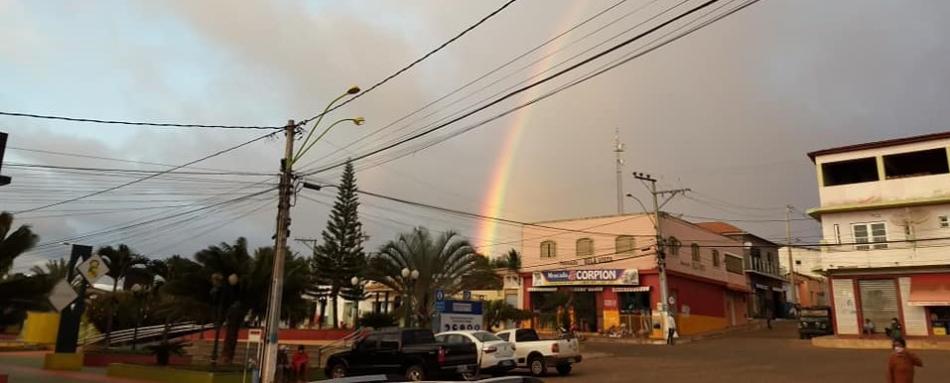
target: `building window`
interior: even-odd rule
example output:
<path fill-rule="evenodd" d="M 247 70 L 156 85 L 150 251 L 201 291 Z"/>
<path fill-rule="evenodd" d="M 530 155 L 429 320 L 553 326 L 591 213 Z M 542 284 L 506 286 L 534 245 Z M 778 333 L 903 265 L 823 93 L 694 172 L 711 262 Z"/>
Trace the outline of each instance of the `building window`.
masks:
<path fill-rule="evenodd" d="M 701 261 L 701 259 L 700 246 L 696 243 L 692 243 L 691 246 L 691 252 L 692 260 L 695 264 Z"/>
<path fill-rule="evenodd" d="M 750 250 L 751 256 L 750 255 L 752 265 L 752 269 L 757 271 L 761 271 L 762 266 L 761 253 L 761 248 L 754 247 Z"/>
<path fill-rule="evenodd" d="M 556 247 L 556 243 L 553 241 L 543 241 L 540 245 L 540 254 L 541 258 L 554 258 L 557 256 Z"/>
<path fill-rule="evenodd" d="M 854 237 L 855 247 L 856 250 L 868 250 L 872 248 L 877 249 L 884 249 L 888 247 L 887 243 L 886 226 L 884 222 L 878 222 L 876 223 L 869 223 L 853 224 L 852 227 Z"/>
<path fill-rule="evenodd" d="M 619 255 L 631 255 L 635 254 L 636 242 L 635 237 L 626 235 L 622 235 L 615 238 L 615 253 Z"/>
<path fill-rule="evenodd" d="M 876 158 L 872 157 L 844 161 L 823 163 L 821 166 L 823 183 L 824 186 L 831 186 L 851 184 L 875 181 L 879 181 Z"/>
<path fill-rule="evenodd" d="M 725 256 L 725 264 L 727 272 L 743 275 L 743 263 L 742 258 L 726 253 Z"/>
<path fill-rule="evenodd" d="M 588 257 L 593 256 L 594 250 L 594 244 L 592 239 L 588 238 L 581 238 L 576 241 L 576 257 Z"/>
<path fill-rule="evenodd" d="M 835 243 L 839 245 L 841 244 L 841 237 L 839 224 L 833 224 L 834 235 L 835 239 Z"/>
<path fill-rule="evenodd" d="M 720 255 L 719 251 L 715 249 L 711 251 L 712 255 L 712 260 L 713 266 L 717 268 L 720 267 Z"/>
<path fill-rule="evenodd" d="M 942 228 L 950 228 L 950 217 L 946 216 L 940 216 L 938 220 L 939 220 L 939 227 Z"/>
<path fill-rule="evenodd" d="M 669 242 L 670 254 L 674 256 L 678 256 L 680 251 L 681 243 L 676 237 L 672 236 L 670 236 L 668 242 Z"/>
<path fill-rule="evenodd" d="M 904 153 L 888 155 L 883 156 L 883 160 L 885 175 L 885 179 L 890 179 L 923 176 L 950 173 L 950 165 L 948 162 L 947 152 L 945 148 L 934 149 Z"/>

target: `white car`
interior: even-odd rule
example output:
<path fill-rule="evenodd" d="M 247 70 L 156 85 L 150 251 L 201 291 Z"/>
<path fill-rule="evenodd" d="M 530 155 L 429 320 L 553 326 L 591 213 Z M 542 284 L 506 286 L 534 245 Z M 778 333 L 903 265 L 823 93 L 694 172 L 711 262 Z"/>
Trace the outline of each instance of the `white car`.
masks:
<path fill-rule="evenodd" d="M 502 331 L 495 334 L 501 339 L 511 343 L 516 347 L 516 360 L 518 367 L 527 368 L 533 376 L 542 376 L 546 374 L 548 367 L 554 366 L 560 376 L 568 375 L 572 370 L 573 364 L 580 363 L 583 359 L 579 349 L 578 338 L 570 337 L 553 340 L 541 340 L 534 329 L 516 329 Z"/>
<path fill-rule="evenodd" d="M 481 372 L 496 375 L 501 375 L 516 367 L 515 356 L 515 346 L 512 344 L 487 331 L 449 331 L 436 334 L 435 338 L 437 342 L 444 343 L 474 343 L 477 350 L 480 350 L 479 361 Z"/>

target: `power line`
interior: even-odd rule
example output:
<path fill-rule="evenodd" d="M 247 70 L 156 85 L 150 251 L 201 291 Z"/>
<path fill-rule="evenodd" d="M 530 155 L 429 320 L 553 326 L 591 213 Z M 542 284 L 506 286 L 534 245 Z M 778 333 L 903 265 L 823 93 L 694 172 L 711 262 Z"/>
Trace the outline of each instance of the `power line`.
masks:
<path fill-rule="evenodd" d="M 8 146 L 7 149 L 9 150 L 30 152 L 71 157 L 84 158 L 120 162 L 169 167 L 174 167 L 178 165 L 164 163 L 145 161 L 141 161 L 124 159 L 107 157 L 76 153 L 63 152 L 50 150 L 36 149 L 12 146 Z M 227 171 L 227 170 L 208 168 L 191 167 L 193 169 L 211 171 Z"/>
<path fill-rule="evenodd" d="M 209 128 L 232 129 L 260 129 L 264 130 L 283 129 L 283 127 L 275 126 L 232 125 L 212 125 L 188 123 L 160 123 L 136 121 L 84 118 L 50 115 L 46 115 L 27 113 L 0 111 L 0 115 L 14 117 L 54 120 L 75 122 L 137 126 L 165 127 L 188 128 Z"/>
<path fill-rule="evenodd" d="M 545 83 L 619 49 L 653 32 L 719 1 L 720 0 L 710 0 L 625 41 L 547 77 L 508 93 L 497 99 L 434 127 L 404 139 L 352 158 L 350 160 L 360 160 L 420 138 L 457 122 L 476 113 L 486 109 L 527 90 Z M 622 60 L 537 98 L 508 110 L 500 114 L 465 128 L 463 131 L 451 136 L 463 133 L 498 119 L 576 85 L 602 74 L 691 33 L 714 21 L 718 20 L 754 3 L 759 0 L 753 0 L 741 6 L 696 27 L 663 43 L 638 54 Z M 303 174 L 312 175 L 327 171 L 344 165 L 345 161 Z"/>
<path fill-rule="evenodd" d="M 203 157 L 175 167 L 121 184 L 94 192 L 52 203 L 36 207 L 18 211 L 13 214 L 30 212 L 61 205 L 80 200 L 90 197 L 102 194 L 151 179 L 176 170 L 226 153 L 235 150 L 273 135 L 275 133 L 269 133 L 246 142 L 216 152 Z"/>
<path fill-rule="evenodd" d="M 72 166 L 37 164 L 22 163 L 8 163 L 3 165 L 13 168 L 25 168 L 86 171 L 99 172 L 114 172 L 127 173 L 150 174 L 163 174 L 169 172 L 166 170 L 159 171 L 157 170 L 148 170 L 121 168 L 109 168 L 87 167 Z M 233 171 L 182 171 L 174 173 L 181 175 L 199 175 L 222 176 L 276 176 L 276 173 L 249 172 Z M 179 168 L 186 166 L 176 166 Z"/>
<path fill-rule="evenodd" d="M 496 15 L 516 1 L 517 0 L 509 0 L 500 7 L 440 45 L 402 68 L 352 97 L 331 108 L 324 112 L 312 117 L 300 121 L 299 126 L 303 126 L 316 119 L 344 106 L 381 86 L 387 82 L 400 75 L 444 48 L 476 28 Z"/>
<path fill-rule="evenodd" d="M 345 145 L 322 157 L 307 164 L 309 165 L 330 157 L 389 128 L 398 123 L 403 121 L 436 104 L 452 96 L 474 84 L 492 75 L 532 53 L 555 41 L 619 6 L 628 0 L 620 0 L 579 23 L 521 54 L 487 72 L 444 95 L 385 125 Z M 652 0 L 652 1 L 614 21 L 607 24 L 607 26 L 659 0 Z M 556 52 L 561 50 L 568 46 L 590 36 L 588 35 L 559 48 Z M 450 106 L 468 97 L 469 96 L 465 96 L 447 105 L 443 108 Z M 427 118 L 440 110 L 438 110 L 421 118 Z M 484 87 L 474 92 L 476 93 L 484 89 Z M 521 68 L 514 72 L 515 73 L 525 68 Z M 528 65 L 533 65 L 536 61 Z"/>

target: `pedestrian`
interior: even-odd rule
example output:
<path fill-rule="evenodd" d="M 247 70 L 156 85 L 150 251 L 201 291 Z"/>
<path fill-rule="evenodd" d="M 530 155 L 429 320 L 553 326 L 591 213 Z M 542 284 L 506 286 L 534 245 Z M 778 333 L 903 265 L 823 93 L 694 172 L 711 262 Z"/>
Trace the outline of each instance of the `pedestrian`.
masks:
<path fill-rule="evenodd" d="M 873 336 L 875 332 L 875 326 L 874 322 L 870 319 L 866 317 L 862 330 L 862 334 L 865 335 L 869 336 Z"/>
<path fill-rule="evenodd" d="M 888 361 L 888 383 L 913 383 L 914 379 L 914 367 L 923 367 L 921 359 L 917 356 L 911 353 L 906 350 L 906 343 L 904 339 L 896 339 L 892 342 L 893 352 Z"/>
<path fill-rule="evenodd" d="M 674 316 L 672 313 L 668 313 L 667 320 L 668 327 L 667 340 L 667 345 L 675 345 L 676 329 L 676 324 Z"/>
<path fill-rule="evenodd" d="M 768 308 L 767 307 L 766 312 L 767 328 L 771 331 L 773 327 L 772 325 L 772 321 L 774 318 L 774 314 L 772 309 Z"/>
<path fill-rule="evenodd" d="M 297 382 L 307 382 L 307 374 L 308 370 L 309 358 L 304 345 L 299 345 L 296 352 L 293 356 L 291 362 L 294 374 L 296 378 Z"/>
<path fill-rule="evenodd" d="M 290 359 L 288 355 L 288 347 L 285 345 L 280 345 L 278 349 L 276 364 L 277 370 L 276 368 L 275 381 L 278 382 L 289 382 L 291 370 Z"/>
<path fill-rule="evenodd" d="M 902 327 L 897 317 L 893 318 L 889 327 L 886 331 L 888 336 L 893 340 L 902 339 Z"/>

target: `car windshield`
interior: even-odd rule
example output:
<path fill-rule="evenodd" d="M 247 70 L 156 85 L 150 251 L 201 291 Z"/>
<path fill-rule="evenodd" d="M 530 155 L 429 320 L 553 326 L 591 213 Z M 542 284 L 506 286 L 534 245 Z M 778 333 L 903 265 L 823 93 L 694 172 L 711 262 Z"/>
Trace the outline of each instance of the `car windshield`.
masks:
<path fill-rule="evenodd" d="M 823 317 L 828 316 L 828 312 L 826 310 L 816 309 L 807 309 L 802 311 L 800 315 L 804 317 Z"/>
<path fill-rule="evenodd" d="M 501 341 L 502 339 L 495 335 L 487 332 L 475 332 L 471 334 L 471 335 L 478 340 L 482 342 L 497 341 Z"/>

